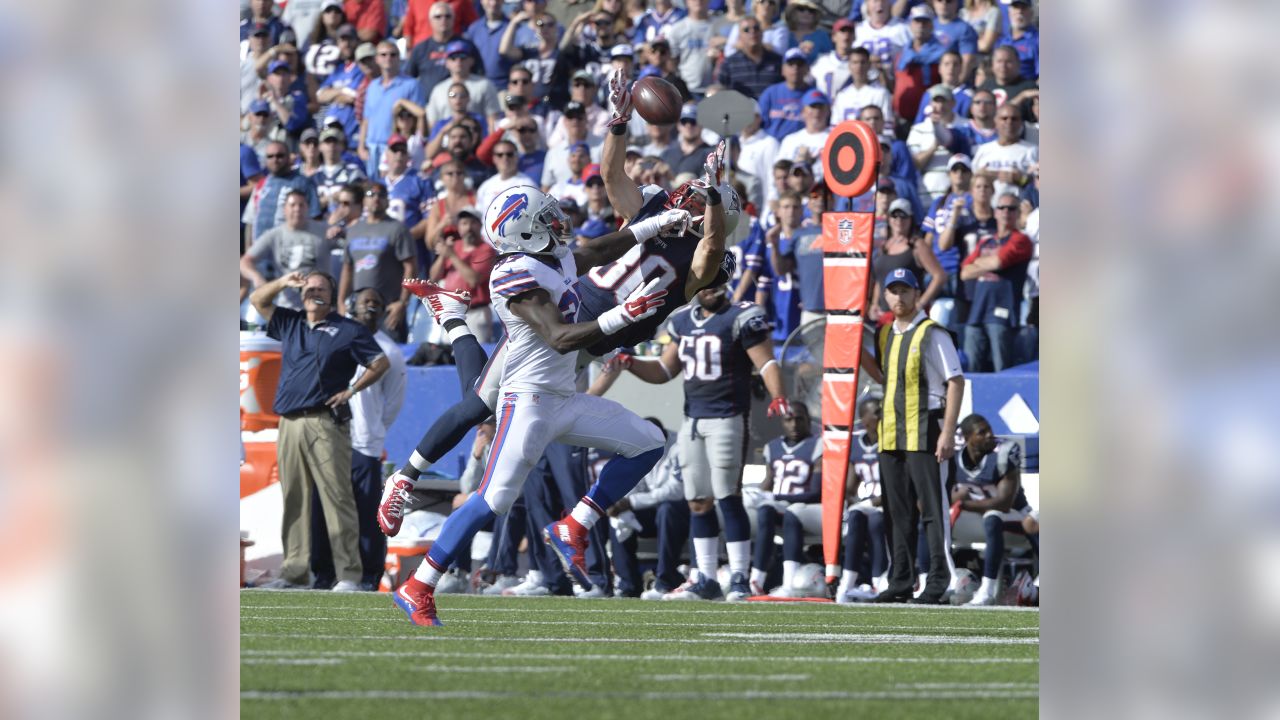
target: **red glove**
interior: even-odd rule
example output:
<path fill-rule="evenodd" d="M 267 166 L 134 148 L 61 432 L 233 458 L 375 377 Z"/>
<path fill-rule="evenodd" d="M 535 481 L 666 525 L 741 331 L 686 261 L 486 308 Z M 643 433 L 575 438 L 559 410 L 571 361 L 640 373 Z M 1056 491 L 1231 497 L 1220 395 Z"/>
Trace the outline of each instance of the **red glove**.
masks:
<path fill-rule="evenodd" d="M 634 358 L 630 353 L 620 352 L 605 361 L 603 369 L 605 373 L 617 373 L 628 369 L 632 366 Z"/>
<path fill-rule="evenodd" d="M 777 397 L 772 400 L 768 408 L 767 417 L 780 417 L 792 415 L 792 409 L 788 399 L 784 397 Z"/>

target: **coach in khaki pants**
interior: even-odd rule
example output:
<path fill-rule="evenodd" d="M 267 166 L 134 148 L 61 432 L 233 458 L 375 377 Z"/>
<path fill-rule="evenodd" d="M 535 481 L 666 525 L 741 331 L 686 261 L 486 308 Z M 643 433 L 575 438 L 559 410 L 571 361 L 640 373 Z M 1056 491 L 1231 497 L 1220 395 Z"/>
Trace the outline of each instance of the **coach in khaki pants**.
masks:
<path fill-rule="evenodd" d="M 376 381 L 388 370 L 389 362 L 367 328 L 332 311 L 337 282 L 326 273 L 315 271 L 304 276 L 296 271 L 255 289 L 250 302 L 268 322 L 267 335 L 283 343 L 281 372 L 273 410 L 281 416 L 277 443 L 278 469 L 283 496 L 282 538 L 284 555 L 280 578 L 264 587 L 307 587 L 311 548 L 310 527 L 312 485 L 317 488 L 325 518 L 338 581 L 333 590 L 357 590 L 362 568 L 358 548 L 359 525 L 351 482 L 352 449 L 348 424 L 351 414 L 348 403 L 351 397 Z M 303 312 L 273 306 L 273 300 L 286 287 L 302 288 Z M 358 364 L 368 368 L 353 384 L 348 385 Z"/>

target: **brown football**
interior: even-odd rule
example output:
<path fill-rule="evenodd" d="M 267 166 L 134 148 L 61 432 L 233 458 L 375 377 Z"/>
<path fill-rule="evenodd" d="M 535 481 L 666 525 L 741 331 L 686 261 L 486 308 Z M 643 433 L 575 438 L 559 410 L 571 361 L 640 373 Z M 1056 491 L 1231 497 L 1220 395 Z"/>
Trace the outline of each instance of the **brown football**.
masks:
<path fill-rule="evenodd" d="M 673 84 L 657 76 L 649 76 L 636 81 L 631 88 L 634 108 L 647 122 L 661 125 L 678 123 L 682 107 L 682 96 Z"/>

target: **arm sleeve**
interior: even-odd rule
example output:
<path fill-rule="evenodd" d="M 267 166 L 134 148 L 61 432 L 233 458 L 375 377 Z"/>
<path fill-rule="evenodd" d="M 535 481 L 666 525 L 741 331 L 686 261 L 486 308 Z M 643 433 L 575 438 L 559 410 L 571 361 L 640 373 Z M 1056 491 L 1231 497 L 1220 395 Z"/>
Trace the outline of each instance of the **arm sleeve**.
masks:
<path fill-rule="evenodd" d="M 271 247 L 274 240 L 275 236 L 279 234 L 277 228 L 273 228 L 265 233 L 264 233 L 255 240 L 245 254 L 254 259 L 261 259 L 268 251 Z"/>
<path fill-rule="evenodd" d="M 735 333 L 740 339 L 744 349 L 749 349 L 770 339 L 770 330 L 763 309 L 751 303 L 749 308 L 743 311 L 737 318 L 734 328 Z"/>
<path fill-rule="evenodd" d="M 274 309 L 266 330 L 267 336 L 273 339 L 282 341 L 284 332 L 286 332 L 291 324 L 295 323 L 301 317 L 302 313 L 298 311 L 287 308 L 278 307 Z"/>
<path fill-rule="evenodd" d="M 1002 269 L 1014 265 L 1027 262 L 1032 258 L 1034 248 L 1028 237 L 1023 233 L 1014 231 L 1010 241 L 1002 246 L 997 253 Z"/>
<path fill-rule="evenodd" d="M 938 363 L 944 381 L 963 375 L 962 369 L 956 349 L 949 333 L 940 326 L 931 328 L 929 342 L 934 344 L 934 362 Z M 926 357 L 926 362 L 930 361 Z"/>
<path fill-rule="evenodd" d="M 520 259 L 504 265 L 496 278 L 491 278 L 490 284 L 491 292 L 506 298 L 512 298 L 540 287 L 538 280 L 532 268 Z"/>

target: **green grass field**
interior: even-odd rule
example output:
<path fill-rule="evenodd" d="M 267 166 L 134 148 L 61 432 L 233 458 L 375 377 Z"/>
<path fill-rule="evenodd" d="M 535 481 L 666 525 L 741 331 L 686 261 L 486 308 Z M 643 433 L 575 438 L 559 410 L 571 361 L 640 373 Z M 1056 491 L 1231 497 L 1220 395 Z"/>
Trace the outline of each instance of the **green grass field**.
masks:
<path fill-rule="evenodd" d="M 606 718 L 802 718 L 835 717 L 952 719 L 1035 717 L 1038 705 L 1039 613 L 1005 609 L 859 605 L 680 603 L 612 599 L 441 597 L 442 628 L 413 627 L 387 595 L 247 590 L 241 593 L 241 716 L 245 718 Z"/>

